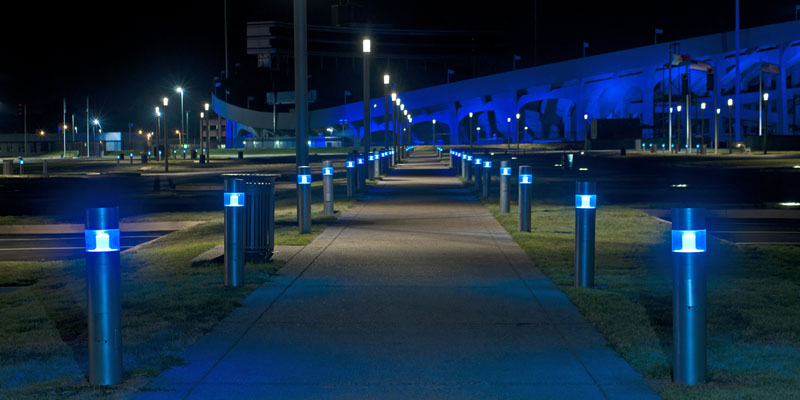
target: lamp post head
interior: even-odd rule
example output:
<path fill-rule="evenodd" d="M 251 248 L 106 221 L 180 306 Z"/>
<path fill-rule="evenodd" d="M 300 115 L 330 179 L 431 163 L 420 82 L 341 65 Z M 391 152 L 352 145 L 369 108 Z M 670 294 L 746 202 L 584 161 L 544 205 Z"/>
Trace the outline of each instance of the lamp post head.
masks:
<path fill-rule="evenodd" d="M 733 105 L 733 100 L 734 99 L 730 98 L 727 100 L 727 104 L 729 107 Z"/>
<path fill-rule="evenodd" d="M 717 114 L 719 115 L 721 111 L 721 109 L 719 108 L 716 109 L 716 114 Z"/>
<path fill-rule="evenodd" d="M 210 107 L 209 103 L 205 103 L 204 106 L 205 111 L 209 111 L 209 107 Z"/>
<path fill-rule="evenodd" d="M 371 51 L 371 43 L 370 39 L 364 39 L 363 42 L 363 47 L 362 49 L 363 53 L 370 53 Z"/>
<path fill-rule="evenodd" d="M 179 86 L 179 87 L 176 88 L 176 92 L 181 94 L 185 93 L 184 92 L 183 88 Z"/>
<path fill-rule="evenodd" d="M 763 99 L 765 102 L 768 101 L 769 97 L 769 93 L 768 92 L 764 92 L 766 93 L 763 93 Z"/>
<path fill-rule="evenodd" d="M 682 108 L 681 104 L 680 106 L 679 104 L 676 109 L 677 109 L 677 112 L 681 112 Z"/>
<path fill-rule="evenodd" d="M 402 112 L 403 110 L 405 114 L 406 110 L 405 112 L 405 106 L 404 104 L 400 104 L 400 108 Z"/>
<path fill-rule="evenodd" d="M 584 114 L 584 120 L 588 120 L 588 114 Z"/>
<path fill-rule="evenodd" d="M 94 119 L 93 122 L 94 125 L 99 125 L 100 123 L 98 119 Z M 156 108 L 157 110 L 159 109 L 157 108 Z"/>
<path fill-rule="evenodd" d="M 391 95 L 392 102 L 395 102 L 397 100 L 397 96 L 396 92 L 392 92 Z"/>
<path fill-rule="evenodd" d="M 471 118 L 473 117 L 473 113 L 471 111 L 469 114 L 470 119 Z"/>
<path fill-rule="evenodd" d="M 706 104 L 707 103 L 703 102 L 701 104 L 701 109 L 704 110 L 706 109 Z"/>
<path fill-rule="evenodd" d="M 524 130 L 528 130 L 529 129 L 526 125 L 524 128 Z"/>
<path fill-rule="evenodd" d="M 520 113 L 516 113 L 516 114 L 515 116 L 518 121 L 520 118 Z"/>
<path fill-rule="evenodd" d="M 200 114 L 200 118 L 204 118 L 204 114 L 206 113 L 202 112 Z"/>
<path fill-rule="evenodd" d="M 433 118 L 432 122 L 435 126 L 436 123 L 436 120 L 434 119 Z"/>
<path fill-rule="evenodd" d="M 511 118 L 509 116 L 507 119 L 508 124 L 509 123 L 511 122 Z"/>
<path fill-rule="evenodd" d="M 481 130 L 480 126 L 478 126 L 477 129 L 479 132 Z"/>
<path fill-rule="evenodd" d="M 408 115 L 408 110 L 403 109 L 403 105 L 401 105 L 401 110 L 402 110 L 404 115 Z"/>
<path fill-rule="evenodd" d="M 166 108 L 168 105 L 169 100 L 168 97 L 164 97 L 163 100 L 163 104 Z"/>
<path fill-rule="evenodd" d="M 160 113 L 160 109 L 157 105 L 155 108 L 155 114 L 158 118 L 161 114 Z M 96 120 L 95 119 L 95 124 L 97 124 Z"/>
<path fill-rule="evenodd" d="M 401 99 L 399 98 L 398 97 L 395 101 L 397 106 L 401 106 L 402 105 L 401 103 Z"/>
<path fill-rule="evenodd" d="M 383 82 L 386 86 L 387 85 L 390 83 L 390 75 L 388 74 L 384 74 L 383 78 Z"/>
<path fill-rule="evenodd" d="M 670 114 L 673 113 L 673 107 L 671 107 L 670 106 L 669 111 Z"/>

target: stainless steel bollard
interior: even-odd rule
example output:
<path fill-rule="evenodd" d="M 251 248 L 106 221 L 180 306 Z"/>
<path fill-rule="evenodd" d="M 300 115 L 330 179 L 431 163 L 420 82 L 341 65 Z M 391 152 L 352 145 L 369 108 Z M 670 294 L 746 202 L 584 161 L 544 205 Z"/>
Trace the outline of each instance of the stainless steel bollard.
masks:
<path fill-rule="evenodd" d="M 487 159 L 483 160 L 482 177 L 482 198 L 489 198 L 489 188 L 491 180 L 492 161 Z"/>
<path fill-rule="evenodd" d="M 86 208 L 85 237 L 85 245 L 87 288 L 88 343 L 89 353 L 89 383 L 93 385 L 115 385 L 121 383 L 123 374 L 122 361 L 121 300 L 120 233 L 118 222 L 118 207 Z"/>
<path fill-rule="evenodd" d="M 356 187 L 358 191 L 363 191 L 365 188 L 366 171 L 365 158 L 363 154 L 358 154 L 356 160 L 356 166 L 357 172 L 356 170 L 357 183 Z"/>
<path fill-rule="evenodd" d="M 575 287 L 594 287 L 595 252 L 595 230 L 596 208 L 596 184 L 592 182 L 580 181 L 576 183 L 575 208 Z"/>
<path fill-rule="evenodd" d="M 475 156 L 472 167 L 473 169 L 474 183 L 473 181 L 474 186 L 474 190 L 478 191 L 481 190 L 482 184 L 482 170 L 483 166 L 482 162 L 484 160 L 479 156 Z"/>
<path fill-rule="evenodd" d="M 244 251 L 245 237 L 245 180 L 232 178 L 225 178 L 225 184 L 223 197 L 224 213 L 224 280 L 225 286 L 238 287 L 244 285 L 244 273 L 245 255 Z"/>
<path fill-rule="evenodd" d="M 323 192 L 324 210 L 326 214 L 334 214 L 334 188 L 333 186 L 334 170 L 332 161 L 324 161 L 322 169 L 323 181 Z"/>
<path fill-rule="evenodd" d="M 356 181 L 357 177 L 355 156 L 349 155 L 346 161 L 347 187 L 347 197 L 351 198 L 355 196 L 357 185 Z"/>
<path fill-rule="evenodd" d="M 501 161 L 500 174 L 500 213 L 510 213 L 510 187 L 511 167 L 509 167 L 509 161 Z"/>
<path fill-rule="evenodd" d="M 706 283 L 707 275 L 705 265 L 706 243 L 706 232 L 705 209 L 699 208 L 674 208 L 672 212 L 672 229 L 671 233 L 673 264 L 673 382 L 690 385 L 702 383 L 706 380 Z"/>
<path fill-rule="evenodd" d="M 311 232 L 311 170 L 309 166 L 299 166 L 297 176 L 297 192 L 298 198 L 297 209 L 298 225 L 299 233 L 303 234 Z"/>
<path fill-rule="evenodd" d="M 379 152 L 375 152 L 374 154 L 373 171 L 373 179 L 381 176 L 381 153 Z"/>
<path fill-rule="evenodd" d="M 532 170 L 530 166 L 519 166 L 519 173 L 518 196 L 519 217 L 518 215 L 518 230 L 521 232 L 531 232 L 531 209 L 532 175 Z"/>

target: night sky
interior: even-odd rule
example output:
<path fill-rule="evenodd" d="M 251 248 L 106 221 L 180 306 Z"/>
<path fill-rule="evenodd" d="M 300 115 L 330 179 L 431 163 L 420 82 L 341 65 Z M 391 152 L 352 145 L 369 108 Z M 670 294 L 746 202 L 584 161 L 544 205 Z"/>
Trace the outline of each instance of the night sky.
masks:
<path fill-rule="evenodd" d="M 0 25 L 3 41 L 3 55 L 0 59 L 0 133 L 22 131 L 22 124 L 16 108 L 19 103 L 28 103 L 28 131 L 43 129 L 53 132 L 61 120 L 61 98 L 67 96 L 68 113 L 75 113 L 80 131 L 84 130 L 85 97 L 90 96 L 90 108 L 104 121 L 104 131 L 127 130 L 128 121 L 146 127 L 153 124 L 152 109 L 163 95 L 172 95 L 171 106 L 180 104 L 173 87 L 180 84 L 187 89 L 186 110 L 199 110 L 200 100 L 196 95 L 211 92 L 213 79 L 224 67 L 222 1 L 169 1 L 107 2 L 50 2 L 16 1 L 3 5 L 4 23 Z M 579 57 L 583 40 L 590 43 L 588 54 L 603 53 L 652 43 L 654 27 L 665 30 L 659 41 L 667 41 L 734 29 L 734 1 L 690 1 L 650 2 L 587 1 L 581 7 L 579 2 L 539 0 L 538 5 L 537 64 Z M 421 0 L 387 1 L 366 1 L 368 22 L 405 28 L 502 30 L 522 57 L 521 67 L 533 64 L 533 2 L 512 0 L 488 2 L 482 1 Z M 256 1 L 228 0 L 228 16 L 231 69 L 237 63 L 255 63 L 255 58 L 245 55 L 245 22 L 264 20 L 292 21 L 292 0 Z M 767 1 L 741 0 L 742 28 L 793 20 L 797 1 Z M 309 24 L 330 24 L 330 0 L 308 0 Z M 177 122 L 176 107 L 171 107 L 169 118 Z"/>

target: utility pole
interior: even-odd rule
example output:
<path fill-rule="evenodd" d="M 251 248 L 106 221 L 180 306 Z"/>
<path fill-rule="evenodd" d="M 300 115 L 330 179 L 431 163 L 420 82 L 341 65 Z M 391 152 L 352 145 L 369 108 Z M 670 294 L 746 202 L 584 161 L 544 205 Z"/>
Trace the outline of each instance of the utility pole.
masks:
<path fill-rule="evenodd" d="M 89 147 L 90 149 L 89 141 L 90 137 L 89 136 L 89 98 L 87 95 L 86 100 L 86 157 L 89 158 L 89 152 L 90 154 Z"/>
<path fill-rule="evenodd" d="M 63 145 L 62 158 L 66 157 L 66 100 L 64 96 L 63 100 L 62 119 L 62 131 Z"/>
<path fill-rule="evenodd" d="M 363 103 L 364 113 L 363 118 L 364 126 L 363 145 L 365 154 L 369 153 L 371 149 L 370 124 L 371 120 L 370 113 L 370 61 L 371 43 L 370 39 L 364 39 L 362 52 L 363 58 Z"/>

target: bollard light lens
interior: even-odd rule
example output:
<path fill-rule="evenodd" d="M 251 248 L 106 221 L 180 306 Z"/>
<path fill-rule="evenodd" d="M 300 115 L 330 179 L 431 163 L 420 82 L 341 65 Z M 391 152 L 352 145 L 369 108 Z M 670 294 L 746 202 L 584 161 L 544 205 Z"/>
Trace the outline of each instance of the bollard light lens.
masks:
<path fill-rule="evenodd" d="M 243 192 L 234 192 L 230 193 L 224 193 L 224 207 L 244 207 L 244 202 L 245 196 Z"/>
<path fill-rule="evenodd" d="M 374 157 L 373 155 L 369 155 L 368 157 L 368 161 L 374 161 Z"/>
<path fill-rule="evenodd" d="M 481 165 L 482 161 L 482 159 L 478 158 L 477 157 L 474 161 L 474 164 L 477 165 Z"/>
<path fill-rule="evenodd" d="M 492 166 L 492 162 L 490 161 L 484 161 L 483 166 L 485 168 L 491 168 Z"/>
<path fill-rule="evenodd" d="M 511 174 L 511 167 L 502 167 L 500 170 L 500 175 L 503 176 L 510 176 Z"/>
<path fill-rule="evenodd" d="M 683 253 L 693 253 L 706 252 L 706 230 L 672 230 L 672 252 Z"/>
<path fill-rule="evenodd" d="M 468 155 L 467 157 L 467 161 L 471 161 L 473 160 L 473 156 L 472 155 Z"/>
<path fill-rule="evenodd" d="M 120 229 L 108 229 L 106 230 L 85 230 L 85 247 L 87 252 L 111 252 L 120 250 Z"/>
<path fill-rule="evenodd" d="M 364 164 L 364 159 L 363 157 L 359 157 L 358 159 L 357 157 L 357 164 L 362 165 Z"/>
<path fill-rule="evenodd" d="M 346 168 L 354 168 L 355 166 L 355 162 L 353 161 L 347 161 L 346 164 Z"/>
<path fill-rule="evenodd" d="M 596 195 L 575 195 L 575 208 L 582 209 L 596 209 Z"/>
<path fill-rule="evenodd" d="M 298 184 L 305 185 L 311 184 L 311 175 L 303 174 L 299 174 L 298 177 Z"/>
<path fill-rule="evenodd" d="M 520 174 L 519 177 L 519 183 L 522 184 L 531 184 L 532 182 L 532 175 L 530 174 Z"/>
<path fill-rule="evenodd" d="M 334 175 L 333 171 L 333 167 L 324 167 L 323 166 L 322 171 L 323 176 L 332 176 Z"/>

